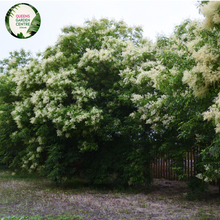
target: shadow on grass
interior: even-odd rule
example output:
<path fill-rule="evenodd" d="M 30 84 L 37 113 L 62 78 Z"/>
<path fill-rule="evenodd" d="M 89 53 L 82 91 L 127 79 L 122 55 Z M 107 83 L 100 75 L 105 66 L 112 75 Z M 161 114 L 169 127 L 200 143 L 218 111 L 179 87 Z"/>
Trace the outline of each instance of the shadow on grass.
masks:
<path fill-rule="evenodd" d="M 23 180 L 27 181 L 36 182 L 36 181 L 41 182 L 44 178 L 45 180 L 45 178 L 36 173 L 31 173 L 20 171 L 21 172 L 17 171 L 18 172 L 14 175 L 13 176 L 13 171 L 9 168 L 3 165 L 0 165 L 0 177 L 1 179 L 12 180 Z"/>
<path fill-rule="evenodd" d="M 0 179 L 9 180 L 14 180 L 30 182 L 38 185 L 39 184 L 44 188 L 52 191 L 57 189 L 64 190 L 73 190 L 79 192 L 88 191 L 91 193 L 100 193 L 104 194 L 109 193 L 115 193 L 138 194 L 140 193 L 145 194 L 149 194 L 156 190 L 150 186 L 145 186 L 141 185 L 137 186 L 130 186 L 111 184 L 113 183 L 107 184 L 90 184 L 83 179 L 77 177 L 73 177 L 69 180 L 59 185 L 58 186 L 47 178 L 43 177 L 36 173 L 20 172 L 19 171 L 16 175 L 12 175 L 12 171 L 4 165 L 0 165 Z M 188 192 L 184 197 L 185 200 L 194 201 L 216 201 L 216 203 L 220 204 L 220 195 L 213 191 L 209 190 L 204 192 Z M 163 191 L 167 189 L 157 184 L 156 191 Z"/>

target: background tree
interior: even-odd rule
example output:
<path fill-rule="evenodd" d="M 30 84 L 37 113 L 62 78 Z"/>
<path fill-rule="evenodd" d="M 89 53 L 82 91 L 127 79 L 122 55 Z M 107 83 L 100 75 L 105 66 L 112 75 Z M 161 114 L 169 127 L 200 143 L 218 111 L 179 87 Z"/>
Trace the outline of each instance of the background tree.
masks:
<path fill-rule="evenodd" d="M 12 81 L 11 75 L 11 71 L 20 68 L 27 66 L 29 62 L 33 59 L 30 52 L 26 52 L 23 48 L 19 51 L 10 52 L 9 58 L 0 61 L 1 74 L 0 81 L 0 94 L 1 92 L 0 101 L 0 112 L 1 110 L 0 119 L 0 156 L 1 162 L 6 164 L 12 168 L 17 168 L 18 164 L 21 165 L 21 158 L 24 153 L 25 147 L 22 142 L 22 135 L 15 140 L 13 134 L 17 132 L 17 127 L 15 122 L 12 117 L 11 112 L 14 111 L 14 107 L 13 102 L 19 101 L 20 99 L 13 95 L 16 87 L 16 83 Z"/>

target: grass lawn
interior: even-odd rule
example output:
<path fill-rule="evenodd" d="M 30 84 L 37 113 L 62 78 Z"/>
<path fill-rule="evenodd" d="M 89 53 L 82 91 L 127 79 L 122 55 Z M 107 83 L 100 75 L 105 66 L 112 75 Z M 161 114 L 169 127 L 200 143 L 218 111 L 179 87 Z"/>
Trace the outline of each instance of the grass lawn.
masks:
<path fill-rule="evenodd" d="M 47 179 L 31 174 L 12 175 L 11 171 L 2 166 L 0 168 L 0 220 L 12 219 L 15 220 L 25 219 L 32 220 L 50 220 L 57 219 L 68 220 L 79 219 L 88 220 L 92 219 L 97 220 L 124 219 L 128 220 L 145 219 L 173 219 L 177 220 L 184 219 L 210 219 L 220 220 L 220 198 L 217 187 L 210 186 L 208 191 L 200 198 L 192 201 L 186 200 L 184 196 L 188 191 L 185 187 L 185 182 L 175 181 L 171 181 L 163 179 L 154 179 L 154 184 L 149 187 L 130 188 L 121 190 L 113 189 L 105 187 L 90 187 L 76 179 L 66 184 L 61 187 L 57 187 Z"/>

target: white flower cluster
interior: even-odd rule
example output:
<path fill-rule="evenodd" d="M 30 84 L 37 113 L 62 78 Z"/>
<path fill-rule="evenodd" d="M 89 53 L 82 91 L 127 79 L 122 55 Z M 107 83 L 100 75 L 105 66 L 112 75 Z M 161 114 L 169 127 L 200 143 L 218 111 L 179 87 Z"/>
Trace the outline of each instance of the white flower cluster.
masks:
<path fill-rule="evenodd" d="M 96 143 L 92 143 L 85 141 L 81 144 L 80 149 L 82 152 L 88 150 L 95 150 L 99 147 L 98 146 Z"/>
<path fill-rule="evenodd" d="M 108 61 L 109 62 L 114 61 L 117 59 L 113 56 L 112 55 L 113 49 L 111 50 L 109 49 L 91 50 L 88 48 L 87 47 L 87 52 L 83 54 L 83 57 L 81 58 L 79 64 L 78 62 L 78 67 L 88 66 L 87 65 L 88 62 L 97 63 L 104 61 Z"/>
<path fill-rule="evenodd" d="M 151 94 L 149 93 L 144 96 L 139 95 L 135 94 L 132 94 L 132 98 L 131 100 L 135 103 L 139 103 L 141 99 L 142 100 L 148 100 L 146 104 L 144 106 L 140 106 L 138 109 L 138 112 L 142 114 L 141 115 L 140 119 L 146 121 L 146 124 L 152 124 L 156 122 L 162 122 L 165 127 L 168 127 L 171 121 L 172 122 L 173 121 L 175 117 L 173 116 L 169 116 L 168 114 L 162 115 L 160 115 L 160 109 L 162 106 L 163 101 L 168 97 L 165 95 L 160 96 L 162 97 L 157 97 L 157 99 L 155 100 L 150 100 L 150 98 L 151 98 L 155 99 L 154 95 L 157 95 L 156 91 L 155 94 Z M 137 113 L 135 111 L 128 116 L 135 118 Z"/>
<path fill-rule="evenodd" d="M 149 101 L 144 107 L 145 116 L 147 119 L 147 113 L 151 114 L 150 115 L 150 117 L 146 122 L 146 124 L 151 124 L 158 121 L 162 122 L 165 127 L 168 127 L 171 121 L 172 122 L 174 118 L 174 116 L 170 116 L 166 114 L 164 115 L 160 115 L 160 109 L 162 106 L 163 101 L 168 97 L 165 95 L 160 96 L 162 97 L 157 97 L 159 98 L 155 101 Z M 144 120 L 143 116 L 142 114 L 142 117 Z"/>
<path fill-rule="evenodd" d="M 208 120 L 209 121 L 213 119 L 215 122 L 215 126 L 216 126 L 215 130 L 217 134 L 218 133 L 220 132 L 220 109 L 219 111 L 220 103 L 220 93 L 218 93 L 218 95 L 214 100 L 214 104 L 209 107 L 208 111 L 202 113 L 203 117 L 204 120 Z"/>
<path fill-rule="evenodd" d="M 26 111 L 26 110 L 29 106 L 30 102 L 30 99 L 26 99 L 25 101 L 16 102 L 14 103 L 15 107 L 15 110 L 11 112 L 11 114 L 13 118 L 17 124 L 18 128 L 22 128 L 23 126 L 21 122 L 22 118 L 21 114 Z"/>
<path fill-rule="evenodd" d="M 211 176 L 204 175 L 206 174 L 198 173 L 196 176 L 197 178 L 203 180 L 203 178 L 205 182 L 210 182 L 214 180 L 215 176 L 215 174 L 213 177 L 213 173 Z M 206 171 L 208 171 L 212 168 L 210 164 L 206 164 L 208 165 L 204 165 Z M 215 169 L 214 172 L 217 176 L 220 175 L 220 167 L 219 169 Z"/>
<path fill-rule="evenodd" d="M 183 83 L 185 83 L 189 85 L 189 86 L 192 90 L 195 96 L 200 97 L 204 97 L 208 89 L 206 86 L 202 86 L 201 84 L 199 88 L 197 84 L 197 83 L 199 80 L 197 74 L 192 71 L 187 70 L 183 72 L 185 73 L 184 74 L 182 79 Z"/>
<path fill-rule="evenodd" d="M 64 57 L 62 53 L 58 51 L 56 55 L 45 60 L 41 63 L 39 63 L 35 60 L 26 67 L 13 72 L 12 79 L 17 83 L 16 94 L 18 96 L 23 97 L 23 100 L 14 103 L 15 109 L 12 113 L 12 115 L 17 124 L 18 128 L 22 128 L 22 115 L 25 115 L 29 117 L 30 123 L 34 124 L 38 121 L 44 122 L 49 119 L 54 123 L 57 129 L 57 135 L 60 136 L 65 132 L 66 137 L 70 137 L 71 131 L 76 128 L 77 124 L 84 121 L 86 125 L 93 126 L 88 129 L 97 129 L 96 124 L 103 118 L 101 110 L 94 107 L 89 110 L 83 110 L 82 107 L 83 103 L 95 98 L 97 94 L 92 88 L 85 89 L 86 81 L 80 80 L 74 68 L 67 67 L 69 69 L 60 68 L 59 71 L 51 71 L 47 70 L 47 64 L 53 65 L 53 62 L 57 61 L 62 62 L 63 57 Z M 68 95 L 72 95 L 73 102 L 67 107 L 64 106 L 62 102 Z M 37 141 L 42 147 L 44 144 L 42 138 L 38 136 Z M 37 85 L 42 85 L 42 84 L 47 86 L 43 89 L 35 89 Z M 32 86 L 33 88 L 29 94 L 25 91 Z M 105 56 L 104 49 L 101 53 L 101 57 Z"/>
<path fill-rule="evenodd" d="M 39 144 L 39 145 L 43 145 L 44 143 L 42 137 L 38 136 L 37 139 L 37 140 Z"/>
<path fill-rule="evenodd" d="M 184 71 L 183 80 L 182 78 L 183 83 L 187 83 L 188 84 L 190 88 L 192 88 L 195 95 L 196 96 L 201 97 L 205 96 L 209 86 L 214 85 L 214 83 L 220 80 L 220 67 L 219 67 L 215 70 L 213 70 L 213 66 L 212 63 L 214 63 L 218 62 L 219 55 L 218 54 L 218 50 L 210 47 L 211 46 L 205 45 L 202 47 L 197 51 L 193 51 L 192 56 L 198 64 L 195 66 L 190 70 L 188 70 Z M 201 82 L 199 87 L 198 82 Z M 201 75 L 202 73 L 202 77 L 201 79 Z"/>
<path fill-rule="evenodd" d="M 193 54 L 194 52 L 194 58 L 196 54 L 195 53 L 195 45 L 196 45 L 200 42 L 202 41 L 202 37 L 197 35 L 195 39 L 187 42 L 186 45 L 188 49 L 189 52 Z"/>
<path fill-rule="evenodd" d="M 28 88 L 29 88 L 38 82 L 38 81 L 42 83 L 42 79 L 41 79 L 43 74 L 42 69 L 37 60 L 38 59 L 35 59 L 31 61 L 28 66 L 26 66 L 23 68 L 19 68 L 15 70 L 15 69 L 10 72 L 12 79 L 12 81 L 16 82 L 17 86 L 17 88 L 15 94 L 16 95 L 18 95 L 23 92 L 22 90 L 25 85 L 27 89 Z"/>
<path fill-rule="evenodd" d="M 132 94 L 131 98 L 132 102 L 137 103 L 137 101 L 143 100 L 144 97 L 142 95 L 136 94 Z"/>
<path fill-rule="evenodd" d="M 96 92 L 90 88 L 86 90 L 85 89 L 84 87 L 80 86 L 81 87 L 76 86 L 72 92 L 71 92 L 73 96 L 73 98 L 77 100 L 77 103 L 82 103 L 83 101 L 86 102 L 88 98 L 89 99 L 94 99 L 96 97 L 97 93 L 98 92 Z"/>
<path fill-rule="evenodd" d="M 14 64 L 18 61 L 17 60 L 14 56 L 8 63 L 9 66 Z"/>
<path fill-rule="evenodd" d="M 120 119 L 114 119 L 114 125 L 117 126 L 121 124 L 121 123 Z"/>
<path fill-rule="evenodd" d="M 135 74 L 135 71 L 132 71 L 128 66 L 127 68 L 123 70 L 119 70 L 120 74 L 119 74 L 122 78 L 123 76 L 123 81 L 122 81 L 125 85 L 130 83 L 131 82 L 135 83 L 136 79 L 134 78 Z"/>
<path fill-rule="evenodd" d="M 102 49 L 106 49 L 105 48 L 107 49 L 122 50 L 122 49 L 127 47 L 127 42 L 126 42 L 121 39 L 115 38 L 111 36 L 104 36 L 103 38 Z"/>
<path fill-rule="evenodd" d="M 149 62 L 143 63 L 139 68 L 138 66 L 137 71 L 140 73 L 137 75 L 137 79 L 135 83 L 137 84 L 137 85 L 142 83 L 143 82 L 147 82 L 150 78 L 154 83 L 154 87 L 156 86 L 157 82 L 156 83 L 156 78 L 159 74 L 159 72 L 155 70 L 156 66 L 160 63 L 152 61 L 147 61 Z M 149 70 L 146 70 L 147 69 Z"/>
<path fill-rule="evenodd" d="M 120 70 L 120 74 L 118 74 L 122 77 L 123 81 L 122 81 L 125 85 L 130 83 L 134 85 L 134 84 L 138 85 L 142 83 L 148 84 L 156 78 L 155 74 L 157 74 L 157 72 L 152 68 L 157 65 L 158 65 L 158 62 L 154 62 L 149 60 L 143 63 L 143 62 L 138 63 L 138 60 L 141 60 L 144 53 L 146 53 L 151 54 L 154 50 L 155 49 L 152 44 L 148 42 L 140 47 L 135 46 L 132 42 L 128 41 L 127 46 L 128 47 L 123 48 L 122 57 L 122 62 L 126 67 L 124 70 Z"/>
<path fill-rule="evenodd" d="M 86 50 L 87 52 L 83 54 L 83 56 L 78 64 L 78 67 L 86 67 L 88 70 L 93 70 L 91 68 L 88 69 L 88 61 L 89 62 L 95 63 L 106 62 L 110 62 L 114 61 L 114 66 L 117 66 L 117 63 L 119 63 L 119 61 L 116 57 L 112 55 L 115 51 L 120 51 L 128 45 L 120 39 L 117 39 L 110 36 L 104 36 L 101 40 L 103 41 L 102 46 L 100 50 L 95 50 L 97 49 L 92 50 L 88 48 Z M 120 53 L 117 54 L 120 55 Z"/>
<path fill-rule="evenodd" d="M 54 62 L 63 62 L 61 61 L 65 60 L 65 58 L 63 54 L 63 53 L 58 50 L 56 54 L 54 56 L 50 56 L 49 58 L 43 60 L 42 64 L 41 64 L 43 69 L 45 70 L 45 69 L 51 65 L 53 65 Z"/>
<path fill-rule="evenodd" d="M 220 22 L 219 10 L 220 2 L 218 1 L 209 1 L 209 2 L 201 7 L 201 11 L 202 13 L 206 18 L 203 25 L 205 28 L 209 28 L 213 27 L 214 24 L 219 24 Z"/>
<path fill-rule="evenodd" d="M 220 66 L 218 65 L 219 61 L 219 48 L 217 45 L 220 45 L 220 41 L 218 40 L 220 35 L 218 31 L 214 28 L 210 28 L 215 24 L 219 24 L 220 22 L 219 10 L 220 2 L 215 1 L 211 1 L 201 7 L 201 12 L 205 15 L 205 20 L 201 22 L 197 21 L 193 21 L 188 25 L 188 29 L 192 27 L 196 29 L 193 30 L 193 34 L 191 33 L 186 34 L 188 40 L 186 44 L 187 48 L 190 53 L 190 58 L 194 58 L 196 65 L 190 70 L 185 70 L 183 77 L 183 83 L 187 83 L 193 91 L 194 95 L 201 98 L 205 96 L 210 87 L 220 80 Z M 207 27 L 211 33 L 208 37 L 204 39 L 200 33 Z M 217 44 L 211 43 L 215 39 L 217 39 Z"/>
<path fill-rule="evenodd" d="M 122 59 L 122 64 L 126 65 L 127 64 L 134 64 L 142 57 L 144 53 L 150 53 L 155 50 L 153 43 L 147 42 L 143 45 L 139 47 L 138 47 L 132 43 L 134 42 L 128 41 L 127 40 L 127 45 L 124 49 L 123 47 L 122 55 L 123 61 Z"/>
<path fill-rule="evenodd" d="M 120 70 L 120 74 L 119 74 L 122 78 L 125 85 L 130 83 L 134 85 L 146 84 L 143 86 L 147 86 L 157 88 L 158 82 L 158 76 L 162 76 L 164 71 L 166 71 L 166 67 L 162 65 L 160 61 L 153 61 L 147 60 L 146 62 L 142 62 L 134 68 L 132 67 L 128 67 L 124 70 Z M 168 96 L 163 95 L 159 98 L 157 92 L 153 93 L 146 93 L 145 95 L 135 94 L 131 94 L 131 101 L 139 106 L 138 108 L 138 112 L 141 113 L 140 119 L 145 120 L 147 124 L 151 124 L 159 121 L 163 123 L 166 128 L 174 118 L 173 116 L 163 115 L 165 116 L 160 116 L 160 110 L 163 101 Z M 151 54 L 155 49 L 153 45 L 148 43 L 143 48 L 139 48 L 130 43 L 125 49 L 122 55 L 124 63 L 132 63 L 134 58 L 135 62 L 141 57 L 143 53 L 147 53 Z M 135 118 L 137 115 L 136 111 L 130 114 L 130 117 Z M 148 103 L 144 105 L 142 103 Z"/>
<path fill-rule="evenodd" d="M 30 170 L 28 171 L 31 172 L 38 167 L 37 159 L 39 156 L 38 152 L 37 154 L 31 151 L 31 153 L 30 151 L 27 155 L 27 156 L 26 160 L 25 158 L 21 159 L 23 160 L 23 164 L 22 167 Z M 41 146 L 40 148 L 39 146 L 36 151 L 39 152 L 43 151 L 42 150 Z"/>
<path fill-rule="evenodd" d="M 41 148 L 43 147 L 39 147 L 35 150 L 39 153 L 42 152 L 43 149 Z"/>

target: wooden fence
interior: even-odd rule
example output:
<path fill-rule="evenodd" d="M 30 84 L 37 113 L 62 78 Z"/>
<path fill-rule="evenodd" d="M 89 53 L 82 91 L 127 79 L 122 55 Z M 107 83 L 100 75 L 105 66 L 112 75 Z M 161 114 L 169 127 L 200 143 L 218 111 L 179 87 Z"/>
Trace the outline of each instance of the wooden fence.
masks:
<path fill-rule="evenodd" d="M 154 162 L 151 165 L 152 170 L 153 168 L 154 174 L 154 178 L 162 178 L 172 180 L 178 180 L 178 176 L 174 173 L 172 168 L 168 166 L 174 161 L 170 160 L 166 160 L 166 161 L 162 158 L 164 158 L 168 155 L 164 155 L 164 157 L 161 157 L 157 159 L 157 157 L 154 158 L 156 158 Z M 189 180 L 191 178 L 189 177 L 194 175 L 195 170 L 196 152 L 197 154 L 201 151 L 200 150 L 198 147 L 195 152 L 195 150 L 191 150 L 191 152 L 187 152 L 186 155 L 185 159 L 182 162 L 184 168 L 183 169 L 183 173 L 188 174 L 188 182 Z M 217 181 L 213 181 L 209 183 L 212 185 L 218 185 L 218 183 Z"/>

